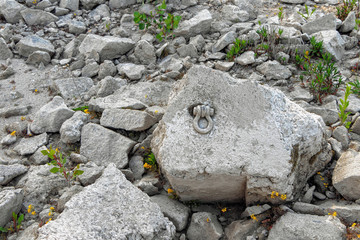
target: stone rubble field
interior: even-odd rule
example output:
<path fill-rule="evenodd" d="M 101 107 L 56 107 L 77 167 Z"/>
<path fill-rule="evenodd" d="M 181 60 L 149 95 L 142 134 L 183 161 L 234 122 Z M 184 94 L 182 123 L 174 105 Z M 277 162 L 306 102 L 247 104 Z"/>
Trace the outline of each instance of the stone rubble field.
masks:
<path fill-rule="evenodd" d="M 338 15 L 336 8 L 344 5 L 341 0 L 167 0 L 165 12 L 182 17 L 179 25 L 170 36 L 161 41 L 155 37 L 159 30 L 153 27 L 142 31 L 134 21 L 134 12 L 149 14 L 155 13 L 162 0 L 0 0 L 0 239 L 19 240 L 62 240 L 66 239 L 93 240 L 127 239 L 136 240 L 263 240 L 360 239 L 360 82 L 357 89 L 353 86 L 346 111 L 350 114 L 341 122 L 339 116 L 341 105 L 346 100 L 346 85 L 357 81 L 359 72 L 359 5 L 344 17 Z M 324 57 L 326 52 L 332 59 L 332 72 L 338 72 L 329 90 L 312 88 L 312 79 L 303 76 L 306 65 Z M 245 44 L 231 56 L 239 38 Z M 67 172 L 77 173 L 71 181 Z"/>

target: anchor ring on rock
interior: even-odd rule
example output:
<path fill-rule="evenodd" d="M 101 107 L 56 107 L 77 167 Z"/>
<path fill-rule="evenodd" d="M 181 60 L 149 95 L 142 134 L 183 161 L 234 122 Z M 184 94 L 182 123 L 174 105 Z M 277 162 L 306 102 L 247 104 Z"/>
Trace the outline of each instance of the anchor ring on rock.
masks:
<path fill-rule="evenodd" d="M 199 105 L 193 108 L 193 114 L 195 117 L 193 121 L 193 126 L 196 131 L 202 134 L 205 134 L 211 131 L 214 125 L 214 123 L 211 117 L 212 116 L 214 115 L 214 109 L 206 105 Z M 199 122 L 200 118 L 206 118 L 206 119 L 208 123 L 206 128 L 202 128 L 199 126 Z"/>

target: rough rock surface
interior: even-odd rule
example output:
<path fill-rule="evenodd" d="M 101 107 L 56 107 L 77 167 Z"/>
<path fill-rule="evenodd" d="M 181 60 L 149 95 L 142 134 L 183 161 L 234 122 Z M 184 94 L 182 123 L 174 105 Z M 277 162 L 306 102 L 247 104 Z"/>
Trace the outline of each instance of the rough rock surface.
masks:
<path fill-rule="evenodd" d="M 176 35 L 191 37 L 201 34 L 207 33 L 210 30 L 212 19 L 213 21 L 211 13 L 207 10 L 201 10 L 197 15 L 190 19 L 182 22 L 179 24 L 179 28 L 174 31 Z"/>
<path fill-rule="evenodd" d="M 128 157 L 127 155 L 135 144 L 133 141 L 115 132 L 96 124 L 90 123 L 85 125 L 82 129 L 81 138 L 81 143 L 80 154 L 83 155 L 95 163 L 99 166 L 106 166 L 110 163 L 114 163 L 118 168 L 122 168 L 126 166 L 128 162 Z"/>
<path fill-rule="evenodd" d="M 59 96 L 55 96 L 52 101 L 43 106 L 35 115 L 34 119 L 31 125 L 31 131 L 37 134 L 47 132 L 58 132 L 60 129 L 62 124 L 74 114 L 74 111 L 68 109 L 63 99 Z"/>
<path fill-rule="evenodd" d="M 14 151 L 21 155 L 27 155 L 32 154 L 40 147 L 48 143 L 48 135 L 45 133 L 39 135 L 28 138 L 23 138 L 15 148 L 14 146 Z"/>
<path fill-rule="evenodd" d="M 345 42 L 339 33 L 335 30 L 329 30 L 327 31 L 321 31 L 314 34 L 311 36 L 315 36 L 315 38 L 319 43 L 319 41 L 323 41 L 323 46 L 325 51 L 329 53 L 337 60 L 341 60 L 344 54 L 345 50 Z"/>
<path fill-rule="evenodd" d="M 59 91 L 61 95 L 64 99 L 68 99 L 78 97 L 87 92 L 94 84 L 92 79 L 87 77 L 81 77 L 79 78 L 72 78 L 58 79 L 54 81 L 55 85 L 55 86 Z"/>
<path fill-rule="evenodd" d="M 152 149 L 165 175 L 182 200 L 219 201 L 236 201 L 245 199 L 248 204 L 260 201 L 271 201 L 269 193 L 274 190 L 286 194 L 291 199 L 296 197 L 297 187 L 302 188 L 310 176 L 330 160 L 320 161 L 316 155 L 322 150 L 324 142 L 323 122 L 320 118 L 308 113 L 297 105 L 292 103 L 281 93 L 248 81 L 239 80 L 232 78 L 228 75 L 205 67 L 196 66 L 189 70 L 187 76 L 183 78 L 173 90 L 166 113 L 154 133 L 152 144 Z M 191 113 L 193 106 L 206 103 L 215 109 L 214 127 L 209 134 L 199 134 L 194 129 Z M 187 142 L 187 147 L 182 146 L 179 142 Z M 269 137 L 264 139 L 264 134 Z"/>
<path fill-rule="evenodd" d="M 149 197 L 127 181 L 124 175 L 116 168 L 114 164 L 110 164 L 104 171 L 103 175 L 94 184 L 87 187 L 68 201 L 62 214 L 58 218 L 39 229 L 39 235 L 38 240 L 46 239 L 50 240 L 61 239 L 71 239 L 76 234 L 78 239 L 102 239 L 107 240 L 124 239 L 140 239 L 149 240 L 158 239 L 169 240 L 173 239 L 175 232 L 175 227 L 168 219 L 164 217 L 158 206 L 150 201 Z"/>
<path fill-rule="evenodd" d="M 23 165 L 17 164 L 13 164 L 15 165 L 0 165 L 0 185 L 4 185 L 11 181 L 14 178 L 26 172 L 27 172 L 28 168 Z"/>
<path fill-rule="evenodd" d="M 74 143 L 80 141 L 81 133 L 81 129 L 88 119 L 88 115 L 82 112 L 83 111 L 78 111 L 70 118 L 65 121 L 62 125 L 60 129 L 61 139 L 64 143 Z"/>
<path fill-rule="evenodd" d="M 0 60 L 5 60 L 12 57 L 13 55 L 11 51 L 8 47 L 4 39 L 0 37 Z"/>
<path fill-rule="evenodd" d="M 12 212 L 18 213 L 21 208 L 22 203 L 24 196 L 24 191 L 21 189 L 10 189 L 6 190 L 2 190 L 0 193 L 0 217 L 1 215 L 0 222 L 0 227 L 2 227 L 12 219 Z"/>
<path fill-rule="evenodd" d="M 200 212 L 192 214 L 191 222 L 187 231 L 187 238 L 190 240 L 218 240 L 223 234 L 223 230 L 220 224 L 215 216 L 207 212 Z"/>
<path fill-rule="evenodd" d="M 325 239 L 334 240 L 345 239 L 346 229 L 345 225 L 342 224 L 338 218 L 331 216 L 321 216 L 287 213 L 278 220 L 270 231 L 268 239 L 273 240 L 306 239 Z"/>
<path fill-rule="evenodd" d="M 18 50 L 20 55 L 27 57 L 34 52 L 38 50 L 48 52 L 52 56 L 55 52 L 54 46 L 51 43 L 51 42 L 35 35 L 31 35 L 24 38 L 19 41 L 16 46 Z"/>

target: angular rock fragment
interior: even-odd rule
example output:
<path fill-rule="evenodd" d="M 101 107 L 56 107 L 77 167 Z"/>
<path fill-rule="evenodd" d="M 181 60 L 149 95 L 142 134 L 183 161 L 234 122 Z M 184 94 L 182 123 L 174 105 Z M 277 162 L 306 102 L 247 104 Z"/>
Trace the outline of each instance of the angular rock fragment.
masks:
<path fill-rule="evenodd" d="M 343 56 L 345 52 L 345 42 L 339 33 L 335 30 L 329 30 L 327 31 L 321 31 L 314 34 L 311 36 L 315 36 L 315 38 L 319 43 L 319 41 L 323 41 L 323 46 L 324 50 L 332 55 L 337 61 L 342 59 Z"/>
<path fill-rule="evenodd" d="M 39 229 L 39 235 L 38 240 L 47 239 L 72 239 L 75 233 L 83 239 L 97 239 L 101 240 L 116 239 L 142 239 L 147 240 L 160 239 L 169 240 L 174 238 L 175 232 L 175 227 L 168 219 L 164 217 L 159 208 L 156 204 L 150 201 L 149 197 L 127 181 L 124 175 L 116 168 L 114 164 L 110 164 L 104 171 L 103 175 L 92 185 L 85 188 L 79 193 L 74 196 L 65 204 L 65 208 L 60 217 Z"/>
<path fill-rule="evenodd" d="M 129 78 L 131 80 L 137 80 L 141 79 L 142 76 L 146 69 L 145 66 L 141 65 L 137 65 L 132 63 L 122 63 L 118 65 L 117 66 L 117 67 L 119 74 L 122 74 Z"/>
<path fill-rule="evenodd" d="M 199 34 L 204 34 L 210 31 L 211 25 L 211 23 L 213 19 L 210 12 L 206 9 L 201 11 L 191 19 L 185 21 L 181 21 L 179 24 L 179 28 L 174 31 L 175 35 L 180 36 L 185 36 L 190 37 L 195 36 Z"/>
<path fill-rule="evenodd" d="M 21 13 L 21 11 L 27 8 L 23 5 L 14 0 L 2 0 L 4 1 L 0 1 L 0 15 L 2 14 L 4 17 L 6 21 L 6 22 L 16 24 L 14 23 L 18 23 L 22 18 Z"/>
<path fill-rule="evenodd" d="M 109 6 L 113 11 L 113 9 L 126 8 L 136 3 L 136 0 L 110 0 L 109 2 Z"/>
<path fill-rule="evenodd" d="M 146 65 L 151 64 L 155 64 L 156 60 L 155 50 L 154 46 L 147 41 L 145 40 L 140 40 L 137 44 L 134 51 L 135 56 L 139 59 L 140 63 Z"/>
<path fill-rule="evenodd" d="M 274 60 L 272 61 L 268 61 L 256 67 L 256 70 L 260 72 L 261 74 L 265 75 L 268 80 L 274 79 L 277 80 L 288 79 L 292 74 L 290 70 L 286 67 L 280 64 L 278 61 Z"/>
<path fill-rule="evenodd" d="M 12 58 L 13 55 L 11 51 L 7 45 L 5 41 L 1 36 L 0 38 L 0 60 L 5 60 L 9 58 Z"/>
<path fill-rule="evenodd" d="M 86 114 L 81 111 L 77 111 L 73 116 L 65 121 L 62 125 L 60 129 L 61 141 L 68 144 L 73 143 L 80 141 L 81 133 L 81 129 L 88 119 L 89 118 L 87 114 Z"/>
<path fill-rule="evenodd" d="M 38 50 L 48 52 L 52 56 L 55 52 L 54 46 L 49 41 L 35 35 L 31 35 L 21 39 L 17 44 L 16 46 L 18 50 L 20 55 L 27 57 L 34 52 Z"/>
<path fill-rule="evenodd" d="M 48 143 L 48 137 L 46 133 L 44 133 L 39 135 L 28 138 L 22 138 L 18 145 L 14 148 L 14 151 L 23 156 L 23 155 L 27 155 L 32 154 L 40 147 Z"/>
<path fill-rule="evenodd" d="M 58 20 L 58 17 L 48 12 L 42 10 L 34 9 L 27 8 L 22 11 L 21 10 L 21 14 L 26 23 L 31 26 L 36 25 L 46 25 L 52 22 L 54 22 Z"/>
<path fill-rule="evenodd" d="M 0 185 L 4 185 L 11 181 L 14 178 L 26 172 L 27 172 L 28 168 L 23 165 L 17 164 L 13 164 L 15 165 L 0 165 Z"/>
<path fill-rule="evenodd" d="M 21 189 L 8 189 L 6 190 L 2 190 L 0 193 L 0 214 L 1 218 L 0 219 L 0 227 L 4 227 L 8 222 L 12 220 L 12 213 L 15 212 L 16 214 L 20 211 L 22 204 L 22 203 L 24 196 L 24 191 Z"/>
<path fill-rule="evenodd" d="M 302 26 L 302 32 L 307 34 L 310 35 L 317 32 L 329 30 L 336 30 L 336 17 L 332 14 L 328 14 L 311 22 L 307 23 Z"/>
<path fill-rule="evenodd" d="M 187 238 L 190 240 L 217 240 L 221 238 L 223 234 L 223 230 L 221 226 L 216 217 L 210 213 L 206 212 L 197 212 L 192 215 L 191 222 L 187 230 Z"/>

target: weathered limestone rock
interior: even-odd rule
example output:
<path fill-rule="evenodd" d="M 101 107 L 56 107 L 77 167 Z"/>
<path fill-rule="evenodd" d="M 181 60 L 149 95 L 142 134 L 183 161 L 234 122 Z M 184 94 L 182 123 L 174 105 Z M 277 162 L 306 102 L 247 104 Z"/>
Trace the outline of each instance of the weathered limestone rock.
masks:
<path fill-rule="evenodd" d="M 241 65 L 246 66 L 244 65 L 249 65 L 255 63 L 255 53 L 252 51 L 247 51 L 245 52 L 235 59 L 235 62 Z"/>
<path fill-rule="evenodd" d="M 13 164 L 15 165 L 0 165 L 0 185 L 4 185 L 8 183 L 14 178 L 26 172 L 27 172 L 28 168 L 23 165 L 17 164 Z"/>
<path fill-rule="evenodd" d="M 268 61 L 256 67 L 256 70 L 260 72 L 261 74 L 265 75 L 268 80 L 275 79 L 275 80 L 279 80 L 288 79 L 292 74 L 290 70 L 286 67 L 280 64 L 278 61 L 274 60 L 272 61 Z"/>
<path fill-rule="evenodd" d="M 147 41 L 145 40 L 139 40 L 141 41 L 137 42 L 134 52 L 135 55 L 139 60 L 141 64 L 147 65 L 152 63 L 155 64 L 156 60 L 155 50 L 154 46 Z"/>
<path fill-rule="evenodd" d="M 78 193 L 83 190 L 83 187 L 78 185 L 73 185 L 64 192 L 59 199 L 57 203 L 57 209 L 60 213 L 61 212 L 64 210 L 66 202 L 68 202 L 71 198 L 74 195 Z"/>
<path fill-rule="evenodd" d="M 302 4 L 306 2 L 306 0 L 279 0 L 283 3 L 298 4 Z"/>
<path fill-rule="evenodd" d="M 109 6 L 113 11 L 113 9 L 126 8 L 136 3 L 136 0 L 110 0 L 109 2 Z"/>
<path fill-rule="evenodd" d="M 323 46 L 326 52 L 330 53 L 336 60 L 341 60 L 345 52 L 345 42 L 339 33 L 335 30 L 327 30 L 329 31 L 325 31 L 317 32 L 311 36 L 315 36 L 315 38 L 319 43 L 319 41 L 323 41 Z"/>
<path fill-rule="evenodd" d="M 49 41 L 39 37 L 35 35 L 31 35 L 24 38 L 19 41 L 16 46 L 18 50 L 20 55 L 27 57 L 34 52 L 38 50 L 48 52 L 52 56 L 55 52 L 54 46 Z"/>
<path fill-rule="evenodd" d="M 236 37 L 237 37 L 236 33 L 233 31 L 227 33 L 223 36 L 213 45 L 212 50 L 213 53 L 220 51 L 226 47 L 230 44 L 234 42 Z"/>
<path fill-rule="evenodd" d="M 39 135 L 28 138 L 22 138 L 18 145 L 14 148 L 14 151 L 23 156 L 23 155 L 27 155 L 32 154 L 40 147 L 48 143 L 48 135 L 45 133 Z"/>
<path fill-rule="evenodd" d="M 115 163 L 118 168 L 122 168 L 126 166 L 128 162 L 128 156 L 127 156 L 131 149 L 135 144 L 135 142 L 115 132 L 96 124 L 90 123 L 85 125 L 82 129 L 81 138 L 81 143 L 80 154 L 83 155 L 95 163 L 99 166 L 107 166 L 111 163 Z"/>
<path fill-rule="evenodd" d="M 346 33 L 352 31 L 355 27 L 355 25 L 356 15 L 354 11 L 353 11 L 351 12 L 350 12 L 344 21 L 339 31 L 342 33 Z"/>
<path fill-rule="evenodd" d="M 11 51 L 7 45 L 5 41 L 1 36 L 0 38 L 0 60 L 5 60 L 9 58 L 12 58 L 13 55 Z"/>
<path fill-rule="evenodd" d="M 82 5 L 85 9 L 90 10 L 94 8 L 95 6 L 105 3 L 105 0 L 80 0 Z"/>
<path fill-rule="evenodd" d="M 334 186 L 339 193 L 344 197 L 349 200 L 354 200 L 360 199 L 360 191 L 359 187 L 360 177 L 360 154 L 352 149 L 348 149 L 345 153 L 344 152 L 338 160 L 335 168 L 333 174 L 332 181 Z"/>
<path fill-rule="evenodd" d="M 20 211 L 22 203 L 24 197 L 24 193 L 22 189 L 18 189 L 14 190 L 10 189 L 8 190 L 2 190 L 0 193 L 0 217 L 1 215 L 0 222 L 0 227 L 4 227 L 11 219 L 12 221 L 12 212 L 18 213 Z"/>
<path fill-rule="evenodd" d="M 236 23 L 237 22 L 245 22 L 249 20 L 250 16 L 248 12 L 241 9 L 237 6 L 231 5 L 224 5 L 221 11 L 222 13 L 222 17 L 226 20 Z"/>
<path fill-rule="evenodd" d="M 14 0 L 3 0 L 1 1 L 0 2 L 0 15 L 3 15 L 6 21 L 6 22 L 16 24 L 14 23 L 18 23 L 20 19 L 22 19 L 21 13 L 20 12 L 25 9 L 27 8 L 23 5 Z"/>
<path fill-rule="evenodd" d="M 85 54 L 92 52 L 94 49 L 98 53 L 100 57 L 100 61 L 109 60 L 119 57 L 127 52 L 133 48 L 135 44 L 131 39 L 127 38 L 120 38 L 111 36 L 107 36 L 103 37 L 96 35 L 92 34 L 88 34 L 82 42 L 79 47 L 80 53 Z"/>
<path fill-rule="evenodd" d="M 76 97 L 80 97 L 83 94 L 90 90 L 90 89 L 94 84 L 92 79 L 87 77 L 81 77 L 77 78 L 70 78 L 58 79 L 54 81 L 55 87 L 57 89 L 58 89 L 62 97 L 66 99 L 71 99 Z"/>
<path fill-rule="evenodd" d="M 221 226 L 216 217 L 210 213 L 206 212 L 197 212 L 192 215 L 191 222 L 188 229 L 187 230 L 187 238 L 190 240 L 218 240 L 223 234 L 223 230 Z"/>
<path fill-rule="evenodd" d="M 22 11 L 21 10 L 21 14 L 26 23 L 31 26 L 34 25 L 46 25 L 52 22 L 54 22 L 58 20 L 58 17 L 48 12 L 42 10 L 34 9 L 27 8 Z"/>
<path fill-rule="evenodd" d="M 302 26 L 302 29 L 303 33 L 310 35 L 317 32 L 328 30 L 336 30 L 336 17 L 332 13 L 326 15 L 311 22 L 307 23 Z"/>
<path fill-rule="evenodd" d="M 36 65 L 36 66 L 42 63 L 46 66 L 51 61 L 51 57 L 49 53 L 44 51 L 36 51 L 29 55 L 29 56 L 26 62 L 28 64 Z"/>
<path fill-rule="evenodd" d="M 246 239 L 247 236 L 252 234 L 257 228 L 259 224 L 258 222 L 251 219 L 252 220 L 240 220 L 232 222 L 232 223 L 225 228 L 225 234 L 228 240 L 241 240 Z"/>
<path fill-rule="evenodd" d="M 210 31 L 212 19 L 211 13 L 206 9 L 205 9 L 201 11 L 197 14 L 197 15 L 190 19 L 185 21 L 181 21 L 179 24 L 179 28 L 174 31 L 175 35 L 179 36 L 183 36 L 192 37 L 197 35 L 206 33 Z"/>
<path fill-rule="evenodd" d="M 338 218 L 331 216 L 320 216 L 301 214 L 297 214 L 288 212 L 284 215 L 275 223 L 273 227 L 270 231 L 268 239 L 271 240 L 307 239 L 325 239 L 334 240 L 345 239 L 346 229 L 345 225 L 342 224 Z"/>
<path fill-rule="evenodd" d="M 108 60 L 106 60 L 101 64 L 100 65 L 98 75 L 99 79 L 103 79 L 108 76 L 114 77 L 116 75 L 117 71 L 117 69 L 115 65 L 112 61 Z M 118 84 L 114 84 L 112 85 L 116 85 Z"/>
<path fill-rule="evenodd" d="M 31 131 L 36 134 L 47 132 L 59 132 L 62 124 L 74 114 L 74 111 L 70 110 L 65 104 L 63 99 L 59 96 L 55 96 L 52 101 L 51 101 L 42 107 L 40 109 L 35 115 L 33 121 L 31 125 Z"/>
<path fill-rule="evenodd" d="M 104 169 L 104 167 L 102 166 L 100 167 L 96 165 L 96 164 L 92 162 L 89 162 L 83 166 L 81 166 L 81 168 L 84 172 L 82 175 L 78 176 L 78 178 L 80 182 L 83 186 L 86 186 L 94 183 L 101 175 Z"/>
<path fill-rule="evenodd" d="M 196 66 L 189 70 L 186 76 L 175 86 L 170 98 L 167 110 L 154 133 L 151 147 L 165 175 L 183 201 L 192 200 L 198 200 L 206 202 L 219 201 L 237 201 L 246 199 L 247 204 L 264 201 L 274 201 L 269 194 L 273 191 L 277 191 L 287 195 L 290 200 L 299 196 L 298 190 L 304 187 L 308 178 L 331 159 L 319 160 L 320 153 L 327 144 L 324 138 L 323 122 L 320 117 L 310 114 L 286 98 L 282 93 L 249 81 L 235 79 L 224 73 L 204 67 Z M 215 111 L 213 118 L 214 126 L 208 134 L 201 134 L 194 130 L 192 113 L 195 105 L 208 103 Z M 208 125 L 205 119 L 204 126 L 199 128 L 204 128 Z"/>
<path fill-rule="evenodd" d="M 61 141 L 65 143 L 74 143 L 80 141 L 81 133 L 81 129 L 88 119 L 88 115 L 81 111 L 77 111 L 73 116 L 65 121 L 62 125 L 60 129 Z"/>
<path fill-rule="evenodd" d="M 99 87 L 99 89 L 97 92 L 97 96 L 100 97 L 104 97 L 108 96 L 112 94 L 121 87 L 126 85 L 127 83 L 128 82 L 124 79 L 120 78 L 115 78 L 108 76 L 107 76 L 98 83 Z M 101 66 L 100 67 L 101 69 Z"/>
<path fill-rule="evenodd" d="M 120 95 L 112 95 L 102 98 L 92 98 L 89 103 L 89 108 L 93 111 L 102 112 L 106 109 L 120 109 L 124 108 L 129 109 L 136 109 L 140 110 L 146 108 L 146 105 L 141 102 L 141 101 L 131 98 L 125 98 Z"/>
<path fill-rule="evenodd" d="M 117 67 L 119 74 L 122 74 L 129 78 L 131 80 L 137 80 L 141 79 L 142 76 L 146 69 L 144 65 L 138 65 L 131 63 L 120 63 L 122 64 L 118 64 Z"/>
<path fill-rule="evenodd" d="M 155 203 L 151 202 L 148 196 L 131 184 L 114 164 L 110 164 L 104 171 L 103 175 L 92 185 L 85 188 L 79 193 L 72 197 L 65 205 L 65 209 L 58 219 L 50 222 L 43 227 L 39 229 L 39 235 L 38 240 L 72 239 L 75 233 L 83 239 L 97 239 L 101 240 L 116 239 L 141 239 L 148 240 L 159 239 L 170 240 L 174 238 L 175 232 L 175 227 L 168 219 L 164 217 L 159 208 Z"/>
<path fill-rule="evenodd" d="M 149 114 L 143 111 L 134 110 L 128 109 L 105 109 L 100 120 L 100 124 L 103 126 L 118 129 L 124 129 L 128 131 L 141 131 L 145 130 L 149 128 L 157 122 L 156 118 L 153 117 Z"/>
<path fill-rule="evenodd" d="M 62 8 L 66 8 L 72 11 L 74 11 L 78 10 L 79 6 L 79 0 L 60 0 L 60 2 L 59 6 Z"/>

